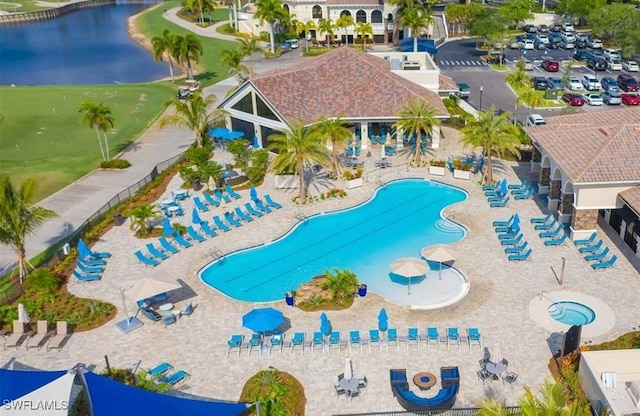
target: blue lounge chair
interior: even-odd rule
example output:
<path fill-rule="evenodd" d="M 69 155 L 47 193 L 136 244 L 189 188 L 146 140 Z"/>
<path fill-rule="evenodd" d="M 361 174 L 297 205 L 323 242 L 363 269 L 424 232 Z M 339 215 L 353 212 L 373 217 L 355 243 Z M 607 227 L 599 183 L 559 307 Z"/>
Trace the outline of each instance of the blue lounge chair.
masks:
<path fill-rule="evenodd" d="M 189 241 L 185 240 L 183 236 L 180 234 L 176 232 L 174 235 L 174 240 L 181 246 L 185 248 L 188 248 L 192 246 L 192 245 Z"/>
<path fill-rule="evenodd" d="M 526 179 L 525 179 L 519 184 L 509 184 L 507 188 L 510 190 L 523 190 L 528 188 L 528 183 Z"/>
<path fill-rule="evenodd" d="M 548 213 L 545 217 L 537 217 L 531 218 L 530 222 L 533 224 L 546 223 L 553 217 L 552 213 Z"/>
<path fill-rule="evenodd" d="M 494 202 L 499 201 L 503 199 L 509 195 L 499 193 L 486 194 L 487 200 L 489 202 Z"/>
<path fill-rule="evenodd" d="M 167 237 L 161 237 L 159 240 L 160 244 L 164 250 L 170 252 L 171 254 L 175 254 L 179 252 L 179 249 L 170 243 L 166 238 Z"/>
<path fill-rule="evenodd" d="M 241 198 L 241 195 L 235 192 L 233 189 L 229 184 L 225 184 L 225 189 L 226 191 L 232 198 L 237 199 Z"/>
<path fill-rule="evenodd" d="M 215 215 L 213 218 L 214 223 L 218 229 L 219 229 L 224 232 L 226 232 L 230 230 L 230 228 L 225 224 L 222 221 L 219 217 L 220 216 Z"/>
<path fill-rule="evenodd" d="M 529 250 L 522 254 L 512 254 L 508 256 L 508 260 L 511 261 L 523 261 L 528 259 L 532 252 L 532 249 L 529 249 Z"/>
<path fill-rule="evenodd" d="M 274 201 L 269 194 L 265 194 L 264 198 L 267 205 L 273 208 L 278 209 L 282 208 L 282 206 L 281 204 Z"/>
<path fill-rule="evenodd" d="M 399 339 L 397 333 L 397 329 L 395 328 L 390 328 L 387 330 L 387 348 L 389 347 L 388 346 L 395 345 L 399 350 Z"/>
<path fill-rule="evenodd" d="M 500 186 L 500 182 L 496 182 L 492 184 L 486 184 L 482 186 L 482 190 L 485 191 L 496 191 L 498 190 Z"/>
<path fill-rule="evenodd" d="M 525 241 L 524 243 L 518 246 L 510 247 L 505 248 L 504 250 L 506 254 L 518 254 L 526 250 L 528 246 L 528 242 Z"/>
<path fill-rule="evenodd" d="M 249 341 L 248 350 L 248 354 L 250 355 L 252 350 L 254 349 L 258 349 L 259 353 L 262 354 L 262 348 L 263 340 L 262 335 L 254 333 L 251 337 Z"/>
<path fill-rule="evenodd" d="M 236 350 L 237 348 L 238 356 L 239 356 L 241 351 L 243 340 L 244 339 L 243 335 L 232 335 L 230 339 L 227 341 L 228 347 L 226 354 L 228 356 L 230 351 L 235 348 Z"/>
<path fill-rule="evenodd" d="M 599 270 L 606 269 L 613 266 L 617 260 L 617 256 L 613 255 L 609 260 L 595 263 L 591 264 L 591 267 L 595 270 Z"/>
<path fill-rule="evenodd" d="M 198 234 L 193 227 L 191 225 L 186 228 L 188 236 L 195 241 L 199 242 L 204 242 L 205 240 L 205 238 Z"/>
<path fill-rule="evenodd" d="M 266 206 L 258 199 L 257 198 L 254 202 L 255 206 L 262 212 L 266 213 L 270 213 L 272 212 L 271 208 L 270 208 Z"/>
<path fill-rule="evenodd" d="M 562 245 L 567 238 L 569 233 L 565 232 L 563 232 L 561 237 L 549 240 L 544 241 L 545 246 L 555 246 Z"/>
<path fill-rule="evenodd" d="M 162 319 L 161 319 L 164 326 L 166 327 L 169 325 L 174 324 L 177 322 L 176 318 L 177 317 L 172 314 L 168 314 L 170 315 L 166 315 L 162 316 Z"/>
<path fill-rule="evenodd" d="M 213 229 L 210 228 L 209 223 L 204 221 L 200 223 L 201 230 L 208 236 L 210 237 L 214 237 L 218 235 L 217 234 Z"/>
<path fill-rule="evenodd" d="M 191 375 L 182 370 L 180 370 L 166 377 L 163 376 L 159 378 L 160 383 L 165 383 L 170 385 L 173 386 L 179 383 L 186 381 L 190 376 Z"/>
<path fill-rule="evenodd" d="M 322 350 L 324 347 L 324 337 L 322 333 L 323 332 L 314 332 L 313 336 L 312 345 L 312 354 L 314 350 L 318 348 Z"/>
<path fill-rule="evenodd" d="M 270 354 L 273 349 L 278 349 L 281 354 L 284 344 L 284 334 L 280 333 L 276 333 L 271 336 L 269 340 L 269 348 L 268 353 Z"/>
<path fill-rule="evenodd" d="M 538 233 L 539 237 L 544 238 L 553 238 L 557 237 L 564 228 L 561 224 L 558 224 L 556 228 L 556 229 L 544 232 Z"/>
<path fill-rule="evenodd" d="M 467 329 L 467 333 L 469 349 L 471 349 L 471 345 L 474 343 L 478 345 L 482 348 L 482 344 L 481 335 L 478 329 L 478 328 L 473 327 Z"/>
<path fill-rule="evenodd" d="M 95 259 L 84 257 L 78 257 L 77 261 L 88 267 L 105 266 L 107 262 L 103 259 L 97 258 L 99 259 Z"/>
<path fill-rule="evenodd" d="M 543 231 L 547 231 L 553 228 L 554 227 L 556 227 L 560 224 L 554 219 L 556 218 L 552 218 L 549 222 L 536 224 L 534 227 L 535 230 Z"/>
<path fill-rule="evenodd" d="M 447 329 L 447 345 L 448 349 L 451 344 L 457 344 L 458 347 L 460 347 L 460 337 L 458 328 L 452 327 Z"/>
<path fill-rule="evenodd" d="M 497 233 L 511 233 L 516 232 L 520 230 L 519 223 L 517 223 L 507 226 L 503 226 L 495 227 L 494 230 Z"/>
<path fill-rule="evenodd" d="M 578 246 L 585 245 L 589 245 L 595 242 L 595 238 L 597 237 L 597 232 L 596 234 L 595 232 L 591 234 L 589 238 L 585 239 L 581 239 L 577 240 L 574 241 L 574 244 Z"/>
<path fill-rule="evenodd" d="M 490 202 L 490 207 L 504 207 L 508 204 L 509 198 L 507 195 L 503 200 L 496 202 Z"/>
<path fill-rule="evenodd" d="M 579 248 L 579 252 L 582 253 L 592 253 L 597 252 L 601 248 L 603 244 L 603 240 L 601 238 L 597 243 Z"/>
<path fill-rule="evenodd" d="M 214 206 L 214 207 L 218 207 L 220 206 L 220 202 L 216 199 L 214 199 L 210 193 L 206 192 L 203 194 L 205 199 L 208 204 Z"/>
<path fill-rule="evenodd" d="M 360 332 L 358 330 L 354 330 L 349 332 L 349 349 L 351 353 L 354 346 L 361 348 L 360 349 L 362 353 L 362 345 L 360 336 Z"/>
<path fill-rule="evenodd" d="M 589 254 L 584 257 L 586 261 L 601 261 L 607 256 L 609 252 L 609 248 L 605 247 L 603 250 L 597 253 Z"/>
<path fill-rule="evenodd" d="M 514 246 L 520 243 L 523 238 L 523 234 L 520 233 L 516 238 L 505 240 L 501 240 L 500 243 L 503 246 Z"/>
<path fill-rule="evenodd" d="M 256 210 L 251 206 L 249 202 L 247 202 L 246 204 L 245 202 L 245 207 L 248 213 L 254 216 L 258 217 L 262 217 L 264 214 L 261 212 Z"/>
<path fill-rule="evenodd" d="M 230 197 L 221 193 L 220 189 L 215 189 L 214 193 L 215 197 L 219 200 L 223 200 L 224 202 L 228 203 L 232 202 L 231 201 Z"/>
<path fill-rule="evenodd" d="M 369 351 L 371 351 L 371 346 L 375 344 L 378 345 L 381 349 L 382 345 L 380 337 L 379 330 L 375 329 L 371 329 L 373 330 L 369 330 Z"/>
<path fill-rule="evenodd" d="M 339 331 L 332 331 L 329 337 L 329 349 L 337 349 L 339 353 L 341 349 L 341 339 L 340 341 L 341 336 Z"/>
<path fill-rule="evenodd" d="M 164 362 L 147 371 L 147 375 L 151 376 L 152 377 L 157 377 L 162 375 L 168 372 L 173 370 L 174 367 L 168 363 Z"/>
<path fill-rule="evenodd" d="M 515 218 L 517 214 L 513 214 L 508 220 L 497 220 L 492 223 L 493 227 L 511 226 L 515 220 Z"/>
<path fill-rule="evenodd" d="M 427 330 L 427 345 L 429 349 L 432 344 L 434 344 L 440 346 L 440 338 L 438 330 L 436 327 L 428 327 Z"/>
<path fill-rule="evenodd" d="M 72 270 L 72 275 L 79 281 L 94 281 L 102 279 L 100 274 L 89 274 L 81 273 L 83 272 L 76 270 Z"/>
<path fill-rule="evenodd" d="M 507 240 L 515 238 L 520 232 L 519 226 L 518 228 L 511 231 L 510 232 L 502 233 L 497 234 L 499 240 Z"/>
<path fill-rule="evenodd" d="M 98 274 L 103 273 L 105 268 L 100 266 L 87 266 L 83 264 L 84 263 L 78 261 L 76 264 L 77 269 L 78 269 L 82 272 L 88 274 Z"/>
<path fill-rule="evenodd" d="M 205 212 L 209 211 L 209 208 L 202 202 L 198 196 L 197 196 L 193 198 L 193 200 L 195 205 L 200 211 Z"/>
<path fill-rule="evenodd" d="M 152 256 L 157 258 L 161 260 L 165 260 L 169 257 L 164 253 L 157 249 L 153 244 L 154 243 L 147 243 L 146 245 L 147 249 Z"/>
<path fill-rule="evenodd" d="M 420 341 L 419 334 L 419 332 L 417 328 L 408 328 L 407 331 L 407 336 L 406 341 L 407 349 L 410 344 L 419 345 Z"/>
<path fill-rule="evenodd" d="M 242 223 L 238 221 L 234 218 L 230 212 L 225 212 L 224 215 L 225 220 L 231 225 L 236 228 L 242 226 Z"/>
<path fill-rule="evenodd" d="M 153 322 L 159 322 L 162 318 L 162 316 L 153 310 L 149 308 L 139 308 L 140 311 L 145 317 Z"/>
<path fill-rule="evenodd" d="M 252 222 L 253 220 L 253 218 L 252 217 L 245 214 L 240 208 L 241 207 L 236 207 L 234 210 L 235 213 L 237 217 L 241 220 L 248 222 Z"/>
<path fill-rule="evenodd" d="M 148 266 L 152 266 L 154 267 L 158 265 L 159 263 L 157 260 L 147 257 L 139 250 L 134 253 L 137 259 L 144 264 Z"/>
<path fill-rule="evenodd" d="M 303 332 L 299 332 L 295 333 L 292 339 L 290 346 L 290 354 L 292 354 L 293 350 L 297 348 L 298 349 L 300 349 L 303 353 L 305 346 L 305 333 Z"/>
<path fill-rule="evenodd" d="M 108 252 L 98 252 L 91 250 L 87 245 L 88 250 L 88 254 L 92 257 L 96 259 L 100 259 L 109 258 L 113 255 L 112 254 Z"/>
<path fill-rule="evenodd" d="M 523 200 L 532 198 L 535 192 L 536 191 L 532 188 L 530 188 L 527 192 L 523 193 L 513 193 L 514 199 L 519 200 Z"/>

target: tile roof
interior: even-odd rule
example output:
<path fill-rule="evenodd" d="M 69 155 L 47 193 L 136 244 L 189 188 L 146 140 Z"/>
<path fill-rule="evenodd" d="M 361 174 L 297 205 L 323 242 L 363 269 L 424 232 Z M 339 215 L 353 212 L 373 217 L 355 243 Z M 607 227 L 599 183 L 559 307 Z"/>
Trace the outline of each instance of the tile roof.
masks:
<path fill-rule="evenodd" d="M 623 182 L 640 182 L 640 110 L 632 108 L 549 117 L 545 119 L 547 125 L 526 127 L 525 130 L 535 144 L 548 154 L 569 178 L 574 183 Z"/>
<path fill-rule="evenodd" d="M 620 193 L 619 195 L 626 203 L 630 208 L 636 212 L 636 214 L 640 215 L 640 186 L 635 186 Z"/>
<path fill-rule="evenodd" d="M 459 87 L 454 81 L 451 77 L 440 74 L 439 77 L 439 91 L 459 91 L 460 89 Z"/>
<path fill-rule="evenodd" d="M 439 116 L 448 118 L 449 114 L 441 99 L 437 94 L 390 71 L 388 61 L 348 47 L 342 47 L 317 57 L 306 59 L 302 63 L 287 67 L 274 69 L 254 77 L 251 82 L 265 98 L 288 122 L 297 121 L 310 124 L 322 116 L 328 117 L 359 118 L 382 118 L 393 119 L 403 105 L 411 99 L 421 98 L 431 103 Z"/>
<path fill-rule="evenodd" d="M 360 5 L 365 6 L 376 5 L 383 6 L 383 0 L 326 0 L 325 3 L 327 5 L 333 5 L 358 6 Z"/>

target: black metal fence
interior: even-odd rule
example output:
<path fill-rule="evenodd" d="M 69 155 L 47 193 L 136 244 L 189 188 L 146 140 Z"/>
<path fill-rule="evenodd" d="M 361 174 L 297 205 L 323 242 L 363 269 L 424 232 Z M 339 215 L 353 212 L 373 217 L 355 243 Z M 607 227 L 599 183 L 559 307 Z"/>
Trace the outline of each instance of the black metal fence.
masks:
<path fill-rule="evenodd" d="M 481 409 L 479 408 L 460 408 L 456 409 L 442 410 L 418 411 L 416 412 L 406 411 L 372 412 L 362 413 L 336 414 L 333 416 L 395 416 L 416 415 L 433 416 L 437 415 L 442 416 L 473 416 L 478 415 Z M 500 413 L 503 415 L 517 416 L 522 414 L 520 407 L 505 407 L 505 413 Z"/>

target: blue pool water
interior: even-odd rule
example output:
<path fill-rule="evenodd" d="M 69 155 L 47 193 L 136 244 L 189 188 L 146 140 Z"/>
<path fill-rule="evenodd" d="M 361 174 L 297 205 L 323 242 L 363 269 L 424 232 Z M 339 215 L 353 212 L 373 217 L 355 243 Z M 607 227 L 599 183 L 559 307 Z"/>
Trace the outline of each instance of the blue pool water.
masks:
<path fill-rule="evenodd" d="M 560 301 L 552 304 L 548 307 L 548 312 L 551 317 L 557 321 L 569 325 L 586 325 L 594 321 L 596 317 L 595 312 L 587 306 L 581 303 L 570 301 Z"/>
<path fill-rule="evenodd" d="M 351 209 L 314 216 L 299 224 L 283 237 L 268 244 L 240 251 L 229 255 L 204 267 L 199 273 L 201 280 L 222 293 L 237 300 L 251 302 L 264 302 L 282 300 L 286 292 L 296 289 L 299 285 L 331 268 L 349 269 L 356 273 L 360 281 L 368 285 L 368 289 L 383 296 L 387 290 L 407 290 L 405 282 L 392 282 L 389 276 L 389 264 L 399 257 L 420 256 L 420 250 L 427 245 L 452 243 L 464 237 L 465 231 L 462 227 L 441 217 L 441 211 L 449 205 L 467 199 L 466 193 L 454 187 L 420 179 L 394 181 L 378 190 L 373 198 L 363 204 Z"/>

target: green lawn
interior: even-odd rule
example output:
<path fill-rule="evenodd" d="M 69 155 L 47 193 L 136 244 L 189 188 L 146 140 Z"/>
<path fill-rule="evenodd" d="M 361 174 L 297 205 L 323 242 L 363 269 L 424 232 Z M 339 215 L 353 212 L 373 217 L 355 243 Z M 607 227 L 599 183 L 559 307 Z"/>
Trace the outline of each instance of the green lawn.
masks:
<path fill-rule="evenodd" d="M 53 7 L 45 7 L 36 5 L 37 1 L 33 0 L 6 0 L 4 1 L 0 1 L 0 11 L 14 12 L 21 13 L 48 10 Z"/>
<path fill-rule="evenodd" d="M 111 108 L 115 122 L 115 129 L 108 134 L 111 154 L 115 155 L 138 137 L 141 133 L 162 111 L 166 100 L 172 98 L 174 87 L 166 83 L 92 86 L 18 87 L 0 87 L 0 97 L 2 104 L 0 116 L 0 170 L 17 182 L 34 173 L 39 177 L 40 188 L 38 199 L 44 198 L 91 171 L 99 165 L 101 158 L 95 131 L 87 126 L 80 125 L 79 105 L 85 98 L 104 103 Z"/>

